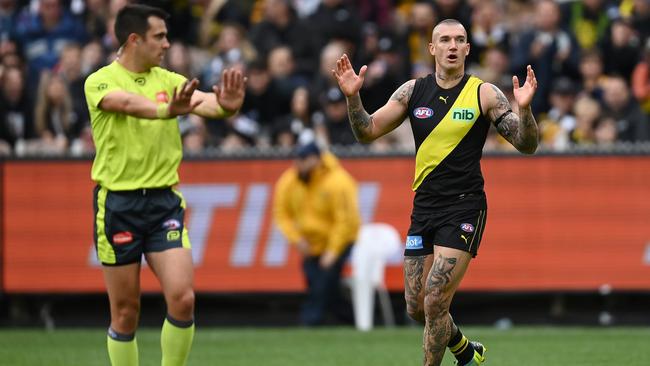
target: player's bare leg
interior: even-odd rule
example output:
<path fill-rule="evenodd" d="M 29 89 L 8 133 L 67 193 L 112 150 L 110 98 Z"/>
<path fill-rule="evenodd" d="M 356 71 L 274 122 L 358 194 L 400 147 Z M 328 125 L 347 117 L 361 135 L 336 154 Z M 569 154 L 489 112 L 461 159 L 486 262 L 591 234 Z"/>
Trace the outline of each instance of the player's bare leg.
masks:
<path fill-rule="evenodd" d="M 161 335 L 162 361 L 162 366 L 178 366 L 185 365 L 191 348 L 194 332 L 194 306 L 195 298 L 193 288 L 193 268 L 191 250 L 187 248 L 176 248 L 158 252 L 146 253 L 146 260 L 161 283 L 167 306 L 167 316 L 164 322 Z"/>
<path fill-rule="evenodd" d="M 425 323 L 424 302 L 424 286 L 425 280 L 433 262 L 433 255 L 425 255 L 421 256 L 406 256 L 404 259 L 404 273 L 405 297 L 408 315 L 413 319 L 423 324 Z"/>
<path fill-rule="evenodd" d="M 467 269 L 471 258 L 471 254 L 460 250 L 438 246 L 434 246 L 433 261 L 426 280 L 424 295 L 424 303 L 425 323 L 423 340 L 424 358 L 424 366 L 440 366 L 448 343 L 453 333 L 455 326 L 449 313 L 449 309 L 453 296 Z"/>

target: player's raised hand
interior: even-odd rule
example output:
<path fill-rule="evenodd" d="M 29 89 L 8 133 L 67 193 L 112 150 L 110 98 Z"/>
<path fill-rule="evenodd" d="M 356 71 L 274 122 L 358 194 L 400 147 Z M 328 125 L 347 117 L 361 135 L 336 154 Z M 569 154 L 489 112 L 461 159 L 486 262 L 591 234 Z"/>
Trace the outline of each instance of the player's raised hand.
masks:
<path fill-rule="evenodd" d="M 345 53 L 337 62 L 336 69 L 332 70 L 332 74 L 336 79 L 341 90 L 346 97 L 350 97 L 358 93 L 361 88 L 362 87 L 367 69 L 367 65 L 361 66 L 358 76 L 354 71 L 347 55 Z"/>
<path fill-rule="evenodd" d="M 520 87 L 519 82 L 517 76 L 513 76 L 513 91 L 515 99 L 521 108 L 525 108 L 529 106 L 536 91 L 537 87 L 537 81 L 532 67 L 529 64 L 527 67 L 527 74 L 526 79 L 524 85 Z"/>
<path fill-rule="evenodd" d="M 185 81 L 180 88 L 174 88 L 173 94 L 170 102 L 168 111 L 169 113 L 169 117 L 174 117 L 192 112 L 200 103 L 200 100 L 193 103 L 190 101 L 194 92 L 198 87 L 199 81 L 195 78 L 191 80 Z"/>
<path fill-rule="evenodd" d="M 247 78 L 243 76 L 242 71 L 232 68 L 230 69 L 225 69 L 222 73 L 220 85 L 213 86 L 213 90 L 216 96 L 218 104 L 222 107 L 225 112 L 230 114 L 233 113 L 239 109 L 243 103 L 245 92 L 245 85 Z"/>

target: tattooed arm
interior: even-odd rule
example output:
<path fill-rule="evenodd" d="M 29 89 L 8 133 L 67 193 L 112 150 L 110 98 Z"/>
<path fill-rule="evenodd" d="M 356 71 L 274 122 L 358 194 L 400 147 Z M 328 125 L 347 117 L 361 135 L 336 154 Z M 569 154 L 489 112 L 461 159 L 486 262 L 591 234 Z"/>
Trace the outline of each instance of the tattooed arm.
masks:
<path fill-rule="evenodd" d="M 363 143 L 369 143 L 391 131 L 400 125 L 406 117 L 407 112 L 408 102 L 413 90 L 415 84 L 415 80 L 411 80 L 405 83 L 396 90 L 386 104 L 372 114 L 368 113 L 363 106 L 359 93 L 362 85 L 367 67 L 363 66 L 360 70 L 358 76 L 354 71 L 347 56 L 343 55 L 337 62 L 337 67 L 332 72 L 338 83 L 341 90 L 347 98 L 348 112 L 351 126 L 357 140 Z"/>
<path fill-rule="evenodd" d="M 398 88 L 390 98 L 388 102 L 374 113 L 370 114 L 364 109 L 359 93 L 347 98 L 349 119 L 354 133 L 358 141 L 365 143 L 371 142 L 398 127 L 406 117 L 408 101 L 412 93 L 415 80 L 410 80 Z"/>
<path fill-rule="evenodd" d="M 490 121 L 495 124 L 497 131 L 520 152 L 527 154 L 532 154 L 537 150 L 539 136 L 538 127 L 531 110 L 530 103 L 537 87 L 537 82 L 531 67 L 528 65 L 528 75 L 525 83 L 520 89 L 518 80 L 515 75 L 513 78 L 514 92 L 515 98 L 518 104 L 519 114 L 512 112 L 510 103 L 502 91 L 494 85 L 487 83 L 483 84 L 480 91 L 482 108 Z"/>

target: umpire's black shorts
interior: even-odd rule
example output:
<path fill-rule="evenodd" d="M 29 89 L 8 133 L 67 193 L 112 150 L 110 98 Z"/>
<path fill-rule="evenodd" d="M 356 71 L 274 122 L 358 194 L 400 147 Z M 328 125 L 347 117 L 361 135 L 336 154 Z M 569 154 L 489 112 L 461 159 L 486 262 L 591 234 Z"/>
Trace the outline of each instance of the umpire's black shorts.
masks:
<path fill-rule="evenodd" d="M 181 247 L 186 248 L 191 248 L 188 234 L 184 223 L 185 207 L 185 202 L 180 192 L 171 188 L 141 189 L 130 191 L 112 191 L 97 185 L 94 190 L 94 239 L 99 261 L 104 265 L 124 265 L 141 261 L 143 253 L 164 251 L 168 249 Z"/>

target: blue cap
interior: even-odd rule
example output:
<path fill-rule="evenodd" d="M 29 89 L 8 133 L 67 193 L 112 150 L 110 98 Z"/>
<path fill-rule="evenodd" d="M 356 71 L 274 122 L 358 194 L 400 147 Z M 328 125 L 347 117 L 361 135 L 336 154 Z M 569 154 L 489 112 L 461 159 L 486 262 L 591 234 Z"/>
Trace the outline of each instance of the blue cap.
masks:
<path fill-rule="evenodd" d="M 301 159 L 303 159 L 311 155 L 315 155 L 319 156 L 320 154 L 320 149 L 316 143 L 314 142 L 310 142 L 308 143 L 303 145 L 299 145 L 296 149 L 296 156 Z"/>

